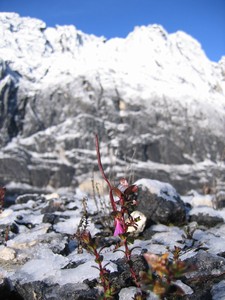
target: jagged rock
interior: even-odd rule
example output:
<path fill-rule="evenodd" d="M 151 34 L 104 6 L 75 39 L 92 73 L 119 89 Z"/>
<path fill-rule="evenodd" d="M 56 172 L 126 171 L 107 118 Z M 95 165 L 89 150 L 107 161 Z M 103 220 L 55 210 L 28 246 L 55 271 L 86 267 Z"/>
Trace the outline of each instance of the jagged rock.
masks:
<path fill-rule="evenodd" d="M 54 224 L 58 223 L 60 220 L 59 216 L 56 215 L 52 213 L 45 213 L 43 217 L 43 223 L 49 223 L 53 225 Z"/>
<path fill-rule="evenodd" d="M 165 224 L 169 225 L 171 223 L 176 225 L 180 225 L 184 223 L 186 219 L 186 215 L 185 206 L 179 195 L 176 191 L 170 184 L 148 179 L 141 179 L 135 182 L 138 187 L 138 204 L 137 209 L 141 211 L 147 218 L 147 222 L 150 223 L 152 222 Z"/>
<path fill-rule="evenodd" d="M 14 137 L 18 134 L 21 128 L 20 126 L 20 122 L 23 116 L 20 114 L 24 112 L 24 107 L 21 107 L 17 98 L 18 82 L 18 74 L 10 68 L 9 63 L 0 58 L 0 127 L 1 131 L 0 138 L 0 145 L 1 147 L 6 144 Z"/>
<path fill-rule="evenodd" d="M 224 277 L 225 263 L 225 259 L 209 253 L 205 251 L 200 250 L 197 254 L 192 257 L 185 260 L 193 271 L 187 274 L 187 279 L 184 281 L 195 290 L 195 293 L 184 298 L 189 300 L 196 299 L 212 299 L 212 295 L 211 292 L 213 292 L 212 288 L 219 280 L 223 280 L 225 276 Z"/>
<path fill-rule="evenodd" d="M 0 294 L 2 299 L 7 300 L 23 300 L 23 299 L 18 293 L 14 291 L 12 286 L 10 280 L 9 280 L 5 278 L 4 280 L 0 280 Z"/>
<path fill-rule="evenodd" d="M 41 213 L 45 214 L 48 213 L 52 213 L 57 211 L 61 211 L 61 212 L 65 210 L 64 204 L 63 201 L 59 200 L 54 200 L 54 199 L 49 201 L 48 200 L 47 205 L 46 205 L 42 208 Z"/>
<path fill-rule="evenodd" d="M 31 200 L 36 201 L 37 201 L 41 198 L 40 195 L 36 194 L 24 194 L 19 196 L 18 196 L 15 201 L 18 204 L 26 203 Z"/>
<path fill-rule="evenodd" d="M 221 300 L 225 298 L 225 280 L 223 280 L 218 283 L 213 285 L 212 290 L 211 288 L 212 299 L 215 300 Z"/>
<path fill-rule="evenodd" d="M 124 259 L 119 259 L 116 261 L 114 261 L 114 262 L 117 266 L 118 271 L 114 274 L 111 275 L 114 275 L 112 279 L 112 284 L 117 288 L 115 289 L 120 290 L 122 286 L 123 287 L 130 287 L 128 286 L 132 285 L 132 277 L 131 279 L 129 268 L 127 262 L 126 264 L 126 259 L 122 258 Z M 131 258 L 131 263 L 134 270 L 136 274 L 140 274 L 138 273 L 142 270 L 147 270 L 147 264 L 143 257 L 138 255 L 133 255 Z"/>
<path fill-rule="evenodd" d="M 191 210 L 190 210 L 189 214 L 190 218 L 190 222 L 196 222 L 200 225 L 206 226 L 209 227 L 213 227 L 217 225 L 218 224 L 224 223 L 224 219 L 220 216 L 218 212 L 212 208 L 202 206 L 204 207 L 197 207 Z"/>
<path fill-rule="evenodd" d="M 224 124 L 225 120 L 224 105 L 224 79 L 225 59 L 217 63 L 209 62 L 198 42 L 183 32 L 169 34 L 159 25 L 137 27 L 124 39 L 114 39 L 108 40 L 83 33 L 72 26 L 47 28 L 44 22 L 10 13 L 0 13 L 1 30 L 0 67 L 1 73 L 0 104 L 1 109 L 0 134 L 0 185 L 23 184 L 20 189 L 31 188 L 44 188 L 74 187 L 92 174 L 93 170 L 97 170 L 94 136 L 97 132 L 101 141 L 101 151 L 107 173 L 113 171 L 116 177 L 123 176 L 130 162 L 135 173 L 135 180 L 146 177 L 171 182 L 181 194 L 193 188 L 200 189 L 206 183 L 212 184 L 216 174 L 224 182 L 224 164 L 218 164 L 225 146 Z"/>
<path fill-rule="evenodd" d="M 37 281 L 38 282 L 33 282 L 23 283 L 17 282 L 15 286 L 15 290 L 18 295 L 22 297 L 23 300 L 50 299 L 55 300 L 59 299 L 66 300 L 74 299 L 73 300 L 97 300 L 97 290 L 91 289 L 85 284 L 80 284 L 82 283 L 76 284 L 77 283 L 71 284 L 67 284 L 63 286 L 57 285 L 49 286 L 45 283 Z"/>

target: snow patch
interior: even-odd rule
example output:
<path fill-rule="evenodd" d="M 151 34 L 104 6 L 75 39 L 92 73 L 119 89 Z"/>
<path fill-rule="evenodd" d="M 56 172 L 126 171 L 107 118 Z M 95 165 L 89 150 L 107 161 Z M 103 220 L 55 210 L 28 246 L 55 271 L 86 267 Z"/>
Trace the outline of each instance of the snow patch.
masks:
<path fill-rule="evenodd" d="M 148 188 L 148 189 L 152 194 L 156 194 L 157 196 L 162 197 L 167 200 L 175 202 L 177 200 L 175 200 L 178 195 L 174 187 L 168 183 L 165 183 L 157 180 L 145 179 L 140 179 L 134 183 L 135 185 L 140 186 L 140 185 Z"/>

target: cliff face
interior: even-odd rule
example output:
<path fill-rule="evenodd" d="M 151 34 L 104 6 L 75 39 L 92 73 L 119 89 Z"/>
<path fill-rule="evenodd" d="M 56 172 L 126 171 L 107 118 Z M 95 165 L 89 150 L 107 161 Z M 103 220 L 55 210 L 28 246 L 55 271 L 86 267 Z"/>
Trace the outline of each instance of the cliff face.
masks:
<path fill-rule="evenodd" d="M 18 14 L 0 13 L 0 20 L 0 146 L 0 185 L 14 185 L 42 188 L 51 187 L 55 188 L 67 186 L 73 187 L 97 169 L 97 163 L 94 142 L 94 132 L 99 135 L 104 166 L 117 177 L 134 174 L 135 180 L 144 176 L 171 182 L 181 193 L 193 188 L 201 188 L 204 183 L 211 185 L 216 177 L 224 181 L 224 167 L 222 163 L 225 145 L 225 60 L 215 63 L 208 60 L 198 42 L 183 32 L 169 34 L 159 25 L 137 27 L 125 39 L 117 38 L 106 40 L 102 37 L 84 34 L 73 26 L 61 26 L 49 29 L 42 21 L 29 18 L 21 18 Z"/>

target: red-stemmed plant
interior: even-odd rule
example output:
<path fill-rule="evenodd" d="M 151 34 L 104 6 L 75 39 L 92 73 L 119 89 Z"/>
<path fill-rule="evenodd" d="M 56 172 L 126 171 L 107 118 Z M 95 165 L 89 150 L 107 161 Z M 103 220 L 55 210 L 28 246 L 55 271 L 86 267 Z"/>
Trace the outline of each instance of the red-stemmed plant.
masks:
<path fill-rule="evenodd" d="M 137 287 L 141 287 L 140 286 L 138 275 L 134 272 L 133 264 L 131 258 L 131 253 L 134 248 L 130 249 L 129 244 L 131 240 L 129 237 L 128 228 L 132 227 L 136 228 L 136 223 L 139 219 L 134 219 L 131 214 L 135 207 L 137 203 L 133 196 L 137 193 L 138 189 L 137 185 L 129 185 L 126 179 L 122 178 L 118 187 L 114 187 L 110 182 L 107 177 L 104 171 L 101 161 L 101 155 L 100 153 L 98 136 L 96 134 L 95 138 L 96 144 L 96 149 L 98 162 L 98 166 L 103 178 L 106 182 L 108 186 L 109 190 L 109 196 L 112 209 L 112 215 L 114 218 L 114 236 L 119 236 L 121 240 L 118 246 L 124 245 L 125 250 L 119 250 L 124 252 L 126 259 L 126 261 L 129 267 L 132 279 Z"/>

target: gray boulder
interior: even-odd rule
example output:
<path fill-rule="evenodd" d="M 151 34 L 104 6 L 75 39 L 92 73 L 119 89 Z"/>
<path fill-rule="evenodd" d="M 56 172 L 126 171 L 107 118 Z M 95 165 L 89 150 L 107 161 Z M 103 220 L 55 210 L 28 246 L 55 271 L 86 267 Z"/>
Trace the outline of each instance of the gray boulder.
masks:
<path fill-rule="evenodd" d="M 148 179 L 141 179 L 134 183 L 138 186 L 138 204 L 137 209 L 143 213 L 144 213 L 147 218 L 147 222 L 152 223 L 150 222 L 160 223 L 168 225 L 170 224 L 181 225 L 185 223 L 186 219 L 186 215 L 185 206 L 179 195 L 176 191 L 170 184 Z"/>

